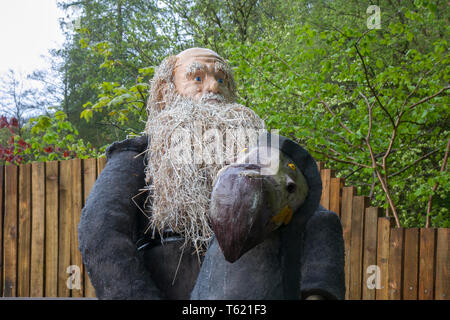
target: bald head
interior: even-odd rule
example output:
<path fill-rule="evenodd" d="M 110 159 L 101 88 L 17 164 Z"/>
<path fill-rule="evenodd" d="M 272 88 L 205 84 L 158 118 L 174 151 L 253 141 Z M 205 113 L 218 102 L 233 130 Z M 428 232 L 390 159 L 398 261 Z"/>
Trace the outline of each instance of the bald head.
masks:
<path fill-rule="evenodd" d="M 225 62 L 223 58 L 219 56 L 216 52 L 210 49 L 204 48 L 200 48 L 194 47 L 196 48 L 190 48 L 183 51 L 176 55 L 177 59 L 181 59 L 189 57 L 191 58 L 194 57 L 215 57 L 215 58 L 220 60 L 223 62 Z"/>
<path fill-rule="evenodd" d="M 212 50 L 203 48 L 191 48 L 179 53 L 176 57 L 176 61 L 173 76 L 173 81 L 176 91 L 181 95 L 197 102 L 219 103 L 232 102 L 234 99 L 234 89 L 235 91 L 233 76 L 229 67 L 221 56 Z"/>
<path fill-rule="evenodd" d="M 210 103 L 231 103 L 236 101 L 236 86 L 232 71 L 226 61 L 215 52 L 209 49 L 203 48 L 191 48 L 181 52 L 174 56 L 170 56 L 163 60 L 151 81 L 150 94 L 147 106 L 148 110 L 160 111 L 164 109 L 180 96 L 184 98 L 190 99 L 195 102 Z"/>

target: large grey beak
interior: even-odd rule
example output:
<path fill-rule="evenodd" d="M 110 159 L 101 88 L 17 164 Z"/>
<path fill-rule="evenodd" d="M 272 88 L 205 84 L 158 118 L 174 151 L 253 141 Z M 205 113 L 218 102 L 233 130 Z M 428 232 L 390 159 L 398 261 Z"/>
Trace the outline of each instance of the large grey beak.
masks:
<path fill-rule="evenodd" d="M 260 174 L 260 166 L 253 164 L 234 164 L 224 169 L 218 176 L 212 192 L 210 217 L 213 230 L 226 260 L 230 262 L 233 262 L 240 258 L 243 254 L 264 240 L 268 234 L 279 226 L 273 222 L 270 204 L 270 193 L 274 194 L 273 190 L 276 186 L 276 181 L 270 176 Z"/>

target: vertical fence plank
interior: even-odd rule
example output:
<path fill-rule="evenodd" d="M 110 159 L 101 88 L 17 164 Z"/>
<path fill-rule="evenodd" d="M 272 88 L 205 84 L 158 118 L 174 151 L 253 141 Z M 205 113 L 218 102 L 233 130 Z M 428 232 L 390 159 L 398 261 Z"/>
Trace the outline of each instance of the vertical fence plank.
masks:
<path fill-rule="evenodd" d="M 102 158 L 98 158 L 97 161 L 97 175 L 98 177 L 104 168 L 106 164 L 106 158 L 104 157 Z"/>
<path fill-rule="evenodd" d="M 317 168 L 319 172 L 324 168 L 324 163 L 322 162 L 318 162 L 316 161 Z"/>
<path fill-rule="evenodd" d="M 30 294 L 30 265 L 31 243 L 31 164 L 26 164 L 19 167 L 19 214 L 18 237 L 18 277 L 17 296 L 22 297 L 28 297 Z"/>
<path fill-rule="evenodd" d="M 95 159 L 87 159 L 83 160 L 83 172 L 84 182 L 83 186 L 84 202 L 85 203 L 94 184 L 96 180 L 97 176 L 97 160 Z"/>
<path fill-rule="evenodd" d="M 3 296 L 8 297 L 15 297 L 17 292 L 17 208 L 17 191 L 18 166 L 9 165 L 5 167 L 5 201 L 4 224 L 4 253 L 3 260 L 4 258 L 3 267 Z"/>
<path fill-rule="evenodd" d="M 78 234 L 77 230 L 81 215 L 82 203 L 81 166 L 81 159 L 74 159 L 70 160 L 72 168 L 71 172 L 72 178 L 72 226 L 71 253 L 71 264 L 78 267 L 80 272 L 80 273 L 74 276 L 76 281 L 72 289 L 72 297 L 82 297 L 84 294 L 84 273 L 81 255 L 80 251 L 78 249 Z"/>
<path fill-rule="evenodd" d="M 351 236 L 352 212 L 352 208 L 353 198 L 356 193 L 356 188 L 351 186 L 349 187 L 344 187 L 342 191 L 342 201 L 341 218 L 341 222 L 343 230 L 343 234 L 345 250 L 345 274 L 346 294 L 345 298 L 347 299 L 349 298 L 350 276 L 350 262 L 351 248 L 350 244 Z"/>
<path fill-rule="evenodd" d="M 327 209 L 330 209 L 330 188 L 331 178 L 334 177 L 334 172 L 330 169 L 322 169 L 321 171 L 322 187 L 322 191 L 321 200 L 320 202 L 323 207 Z"/>
<path fill-rule="evenodd" d="M 30 296 L 35 297 L 43 297 L 44 293 L 44 262 L 45 212 L 45 164 L 36 162 L 32 164 L 32 205 L 31 250 L 31 264 L 30 287 Z"/>
<path fill-rule="evenodd" d="M 45 297 L 58 297 L 58 238 L 59 234 L 58 217 L 58 162 L 56 161 L 46 162 L 46 179 L 45 188 L 46 192 L 45 196 L 46 200 L 45 225 L 45 261 L 46 259 L 45 268 Z"/>
<path fill-rule="evenodd" d="M 3 269 L 4 271 L 3 264 L 3 248 L 4 244 L 3 239 L 3 218 L 4 214 L 3 207 L 4 209 L 3 202 L 4 198 L 3 194 L 4 188 L 4 166 L 0 164 L 0 297 L 4 296 L 3 295 Z"/>
<path fill-rule="evenodd" d="M 341 194 L 344 183 L 344 179 L 340 178 L 331 178 L 330 187 L 330 210 L 334 212 L 340 217 L 341 217 Z"/>
<path fill-rule="evenodd" d="M 435 295 L 435 300 L 450 300 L 450 279 L 448 267 L 449 267 L 449 258 L 450 260 L 449 251 L 450 233 L 450 229 L 446 228 L 447 229 L 441 228 L 437 230 L 436 264 Z"/>
<path fill-rule="evenodd" d="M 362 196 L 355 196 L 353 199 L 353 203 L 351 229 L 351 237 L 350 272 L 349 300 L 360 300 L 362 293 L 362 265 L 364 222 L 365 211 L 368 206 L 369 198 Z"/>
<path fill-rule="evenodd" d="M 434 267 L 435 263 L 434 259 L 435 247 L 435 229 L 431 228 L 422 228 L 420 231 L 420 237 L 419 260 L 420 258 L 419 271 L 420 275 L 419 282 L 419 300 L 432 300 L 434 297 Z"/>
<path fill-rule="evenodd" d="M 67 269 L 71 264 L 71 257 L 70 253 L 71 243 L 71 220 L 72 210 L 71 169 L 71 161 L 60 161 L 59 198 L 60 196 L 59 203 L 60 203 L 59 210 L 59 229 L 58 252 L 58 297 L 70 297 L 70 291 L 67 285 L 67 280 L 69 276 Z"/>
<path fill-rule="evenodd" d="M 84 204 L 85 204 L 89 194 L 95 182 L 97 175 L 97 159 L 84 159 L 83 162 L 83 184 Z M 95 297 L 95 290 L 90 280 L 87 272 L 85 270 L 85 278 L 84 276 L 85 284 L 85 297 Z"/>
<path fill-rule="evenodd" d="M 402 276 L 403 258 L 404 236 L 404 228 L 396 228 L 391 230 L 389 256 L 389 300 L 402 300 Z"/>
<path fill-rule="evenodd" d="M 411 228 L 409 229 L 405 229 L 405 246 L 404 263 L 403 272 L 404 276 L 403 285 L 403 300 L 417 300 L 418 284 L 418 260 L 419 238 L 419 230 L 416 228 Z"/>
<path fill-rule="evenodd" d="M 368 272 L 370 266 L 376 265 L 377 261 L 377 227 L 378 217 L 380 214 L 379 208 L 375 207 L 370 207 L 366 209 L 366 213 L 364 227 L 364 239 L 363 262 L 363 269 L 362 267 L 363 278 L 362 287 L 363 285 L 362 294 L 362 299 L 367 300 L 375 300 L 375 293 L 377 282 L 377 273 L 374 278 L 372 274 L 378 270 L 372 270 Z"/>
<path fill-rule="evenodd" d="M 376 290 L 376 300 L 388 300 L 388 294 L 389 290 L 388 281 L 389 252 L 390 234 L 390 230 L 392 223 L 392 219 L 385 217 L 378 218 L 377 233 L 377 265 L 380 271 L 380 288 Z"/>

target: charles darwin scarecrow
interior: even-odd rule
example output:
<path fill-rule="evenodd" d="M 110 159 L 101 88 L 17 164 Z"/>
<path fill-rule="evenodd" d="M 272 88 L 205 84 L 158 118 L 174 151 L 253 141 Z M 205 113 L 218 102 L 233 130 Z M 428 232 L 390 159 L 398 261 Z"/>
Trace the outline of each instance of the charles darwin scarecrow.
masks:
<path fill-rule="evenodd" d="M 319 173 L 314 160 L 307 151 L 291 140 L 265 131 L 264 121 L 249 108 L 236 103 L 236 86 L 230 66 L 216 53 L 208 49 L 192 48 L 164 59 L 152 79 L 147 109 L 148 119 L 144 136 L 113 143 L 107 150 L 107 164 L 94 185 L 83 209 L 79 227 L 79 247 L 89 276 L 99 299 L 343 299 L 345 294 L 344 267 L 344 251 L 341 224 L 336 214 L 319 206 L 322 186 Z"/>

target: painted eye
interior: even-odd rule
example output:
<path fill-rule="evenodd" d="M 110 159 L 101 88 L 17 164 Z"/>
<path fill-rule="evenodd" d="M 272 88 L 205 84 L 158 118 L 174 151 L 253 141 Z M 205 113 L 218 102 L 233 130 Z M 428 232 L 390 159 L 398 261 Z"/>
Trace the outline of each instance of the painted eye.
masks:
<path fill-rule="evenodd" d="M 198 76 L 194 79 L 199 82 L 201 81 L 201 77 L 199 76 Z"/>
<path fill-rule="evenodd" d="M 286 187 L 289 194 L 290 193 L 294 193 L 296 190 L 296 184 L 293 182 L 289 182 Z"/>
<path fill-rule="evenodd" d="M 218 81 L 219 83 L 223 83 L 225 81 L 221 78 L 219 78 Z"/>

